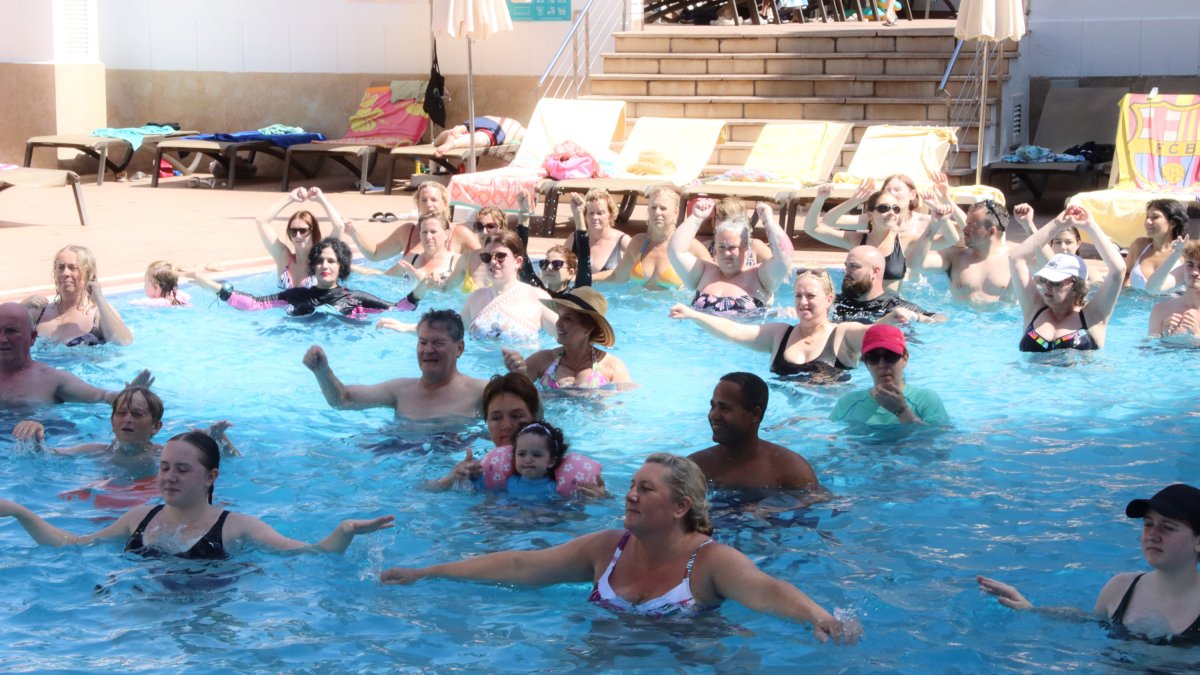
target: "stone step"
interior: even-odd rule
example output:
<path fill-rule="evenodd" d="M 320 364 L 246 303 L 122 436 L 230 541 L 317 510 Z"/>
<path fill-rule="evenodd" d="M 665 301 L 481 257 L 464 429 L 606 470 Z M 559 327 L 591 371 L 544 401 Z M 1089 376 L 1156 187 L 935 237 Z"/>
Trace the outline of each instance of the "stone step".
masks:
<path fill-rule="evenodd" d="M 863 31 L 865 32 L 820 36 L 806 32 L 798 35 L 759 36 L 745 33 L 722 36 L 683 34 L 671 36 L 640 33 L 615 33 L 615 48 L 616 52 L 650 52 L 663 54 L 772 52 L 829 54 L 851 52 L 896 52 L 901 51 L 948 54 L 954 50 L 957 41 L 953 34 L 921 35 Z M 969 50 L 974 54 L 974 45 Z"/>
<path fill-rule="evenodd" d="M 745 141 L 727 141 L 714 149 L 707 162 L 707 166 L 744 167 L 754 143 Z M 959 150 L 954 159 L 952 168 L 971 168 L 971 157 L 978 147 L 973 143 L 976 137 L 972 136 L 965 140 L 972 143 L 963 142 L 958 146 Z M 843 145 L 840 158 L 837 164 L 840 168 L 835 170 L 843 170 L 851 161 L 858 148 L 858 143 L 849 142 Z M 613 150 L 620 151 L 622 143 L 616 143 Z"/>
<path fill-rule="evenodd" d="M 798 54 L 763 52 L 740 54 L 725 53 L 661 54 L 642 52 L 616 53 L 603 53 L 603 72 L 607 74 L 636 74 L 717 75 L 740 74 L 849 75 L 941 76 L 945 72 L 949 54 L 936 55 L 916 52 L 881 53 L 863 52 L 828 54 Z M 961 58 L 956 61 L 952 74 L 967 75 L 972 67 L 972 59 Z M 1008 62 L 1014 54 L 1007 54 L 996 69 L 998 75 L 1008 75 Z"/>
<path fill-rule="evenodd" d="M 732 75 L 612 74 L 592 75 L 590 84 L 592 95 L 621 97 L 630 96 L 721 96 L 796 97 L 908 97 L 912 98 L 937 96 L 941 76 L 851 75 L 818 76 L 778 74 L 760 74 L 742 77 Z M 975 78 L 960 75 L 951 77 L 948 85 L 951 91 L 958 91 Z M 995 86 L 1007 80 L 1007 76 L 991 78 L 989 86 Z"/>
<path fill-rule="evenodd" d="M 795 97 L 698 96 L 694 97 L 666 96 L 617 96 L 626 103 L 626 117 L 643 117 L 718 118 L 730 120 L 750 118 L 836 120 L 878 123 L 888 120 L 942 124 L 947 119 L 948 107 L 952 100 L 943 98 Z M 988 102 L 991 118 L 995 117 L 995 98 L 989 98 Z M 594 95 L 580 98 L 599 99 L 614 98 Z"/>
<path fill-rule="evenodd" d="M 727 120 L 728 142 L 743 142 L 752 143 L 756 141 L 764 124 L 781 122 L 787 120 L 762 118 L 736 118 Z M 875 120 L 871 121 L 849 121 L 853 126 L 846 143 L 856 143 L 861 140 L 869 127 L 881 124 L 908 126 L 947 126 L 945 120 L 934 122 L 916 122 L 912 120 Z M 958 129 L 959 141 L 964 143 L 974 140 L 977 136 L 977 119 Z M 626 121 L 627 134 L 637 122 L 637 117 L 627 116 Z"/>

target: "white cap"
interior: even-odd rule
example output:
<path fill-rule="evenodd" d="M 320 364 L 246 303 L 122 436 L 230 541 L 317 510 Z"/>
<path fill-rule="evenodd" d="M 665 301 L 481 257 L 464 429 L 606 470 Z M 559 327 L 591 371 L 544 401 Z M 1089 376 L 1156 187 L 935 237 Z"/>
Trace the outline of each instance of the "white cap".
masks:
<path fill-rule="evenodd" d="M 1076 255 L 1064 253 L 1059 253 L 1050 258 L 1046 265 L 1037 272 L 1034 276 L 1055 283 L 1073 277 L 1078 277 L 1086 282 L 1087 276 L 1087 266 L 1083 259 Z"/>

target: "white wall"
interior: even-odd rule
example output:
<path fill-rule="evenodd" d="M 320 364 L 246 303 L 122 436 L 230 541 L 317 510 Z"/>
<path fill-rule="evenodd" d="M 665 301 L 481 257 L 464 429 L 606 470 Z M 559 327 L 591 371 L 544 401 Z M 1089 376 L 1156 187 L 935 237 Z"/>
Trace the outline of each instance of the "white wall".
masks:
<path fill-rule="evenodd" d="M 173 0 L 101 0 L 100 5 L 100 57 L 108 68 L 183 71 L 368 73 L 390 72 L 409 73 L 428 71 L 430 61 L 429 0 L 399 0 L 384 2 L 362 2 L 351 0 L 205 0 L 201 2 Z M 514 30 L 474 44 L 474 73 L 482 75 L 540 75 L 569 29 L 569 22 L 514 23 Z M 437 45 L 442 74 L 465 74 L 467 67 L 466 40 L 441 39 Z"/>
<path fill-rule="evenodd" d="M 1157 75 L 1200 75 L 1200 3 L 1195 0 L 1029 0 L 1032 4 L 1027 36 L 1022 40 L 1020 58 L 1029 77 L 1079 77 Z"/>
<path fill-rule="evenodd" d="M 51 3 L 40 0 L 0 0 L 0 50 L 0 61 L 18 63 L 52 62 L 54 58 L 54 34 L 53 7 Z"/>

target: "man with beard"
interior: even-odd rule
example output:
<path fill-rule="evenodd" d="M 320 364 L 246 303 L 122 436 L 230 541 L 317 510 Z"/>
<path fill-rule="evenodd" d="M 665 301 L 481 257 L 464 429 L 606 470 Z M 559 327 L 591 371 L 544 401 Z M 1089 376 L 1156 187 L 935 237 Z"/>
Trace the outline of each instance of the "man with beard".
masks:
<path fill-rule="evenodd" d="M 417 357 L 421 374 L 420 378 L 398 378 L 371 385 L 344 385 L 334 374 L 322 347 L 313 344 L 303 358 L 303 362 L 314 374 L 329 405 L 339 409 L 363 409 L 375 407 L 391 407 L 398 418 L 425 419 L 444 417 L 478 417 L 481 413 L 482 393 L 487 381 L 470 377 L 457 370 L 457 362 L 464 350 L 464 326 L 460 315 L 452 310 L 431 310 L 423 315 L 417 326 Z"/>
<path fill-rule="evenodd" d="M 885 264 L 884 257 L 876 246 L 862 245 L 850 250 L 846 259 L 841 290 L 833 308 L 833 318 L 835 322 L 855 321 L 869 324 L 877 321 L 890 311 L 897 310 L 896 314 L 905 321 L 946 322 L 946 316 L 927 311 L 893 293 L 884 291 L 883 271 Z"/>
<path fill-rule="evenodd" d="M 876 324 L 869 328 L 863 338 L 862 360 L 871 375 L 874 385 L 871 389 L 850 392 L 839 399 L 831 415 L 832 420 L 872 425 L 913 424 L 946 425 L 950 421 L 940 397 L 933 391 L 908 385 L 904 377 L 904 371 L 908 362 L 908 354 L 903 333 L 899 328 L 888 324 Z"/>
<path fill-rule="evenodd" d="M 758 434 L 768 401 L 769 393 L 766 382 L 752 373 L 734 372 L 722 376 L 712 395 L 708 417 L 715 446 L 692 454 L 689 458 L 701 468 L 707 480 L 717 489 L 750 489 L 757 488 L 796 489 L 817 488 L 819 484 L 811 465 L 800 455 L 779 445 L 760 439 Z"/>
<path fill-rule="evenodd" d="M 941 270 L 949 276 L 951 295 L 955 301 L 978 305 L 1013 301 L 1008 249 L 1004 237 L 1009 216 L 1003 206 L 986 199 L 969 208 L 962 231 L 964 246 L 946 249 L 939 252 L 931 251 L 923 255 L 914 252 L 911 265 L 926 271 Z M 937 229 L 931 224 L 930 231 Z"/>

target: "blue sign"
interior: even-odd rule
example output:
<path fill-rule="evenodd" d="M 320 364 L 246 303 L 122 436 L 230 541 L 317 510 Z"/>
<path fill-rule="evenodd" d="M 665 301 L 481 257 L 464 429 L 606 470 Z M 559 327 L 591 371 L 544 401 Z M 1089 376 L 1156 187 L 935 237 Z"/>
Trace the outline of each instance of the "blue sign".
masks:
<path fill-rule="evenodd" d="M 516 2 L 508 0 L 507 4 L 512 22 L 560 21 L 571 21 L 571 0 L 532 0 L 528 2 Z"/>

